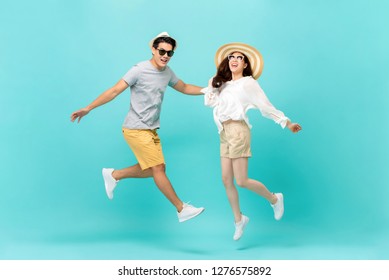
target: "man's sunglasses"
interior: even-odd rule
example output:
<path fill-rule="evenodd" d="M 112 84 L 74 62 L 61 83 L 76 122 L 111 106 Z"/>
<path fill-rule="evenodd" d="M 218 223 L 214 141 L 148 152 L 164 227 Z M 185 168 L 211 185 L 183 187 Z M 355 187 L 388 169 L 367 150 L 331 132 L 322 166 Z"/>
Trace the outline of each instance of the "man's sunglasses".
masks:
<path fill-rule="evenodd" d="M 168 57 L 172 57 L 174 55 L 174 51 L 173 50 L 167 51 L 163 49 L 156 49 L 159 51 L 159 55 L 164 56 L 167 52 Z"/>

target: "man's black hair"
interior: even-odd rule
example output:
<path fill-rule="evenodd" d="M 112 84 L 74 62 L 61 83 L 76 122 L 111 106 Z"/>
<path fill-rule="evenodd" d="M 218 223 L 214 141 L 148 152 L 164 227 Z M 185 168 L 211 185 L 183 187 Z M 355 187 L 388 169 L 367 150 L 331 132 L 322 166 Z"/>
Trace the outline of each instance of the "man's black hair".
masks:
<path fill-rule="evenodd" d="M 172 45 L 173 49 L 174 50 L 176 46 L 176 42 L 173 38 L 169 37 L 159 37 L 155 39 L 153 43 L 153 48 L 157 49 L 159 44 L 159 43 L 164 42 L 168 44 Z"/>

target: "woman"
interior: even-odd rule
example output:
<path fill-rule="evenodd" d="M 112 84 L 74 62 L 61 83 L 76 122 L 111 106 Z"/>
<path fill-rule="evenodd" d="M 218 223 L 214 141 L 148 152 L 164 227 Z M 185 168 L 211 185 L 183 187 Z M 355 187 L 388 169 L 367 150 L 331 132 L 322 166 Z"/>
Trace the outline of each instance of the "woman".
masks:
<path fill-rule="evenodd" d="M 261 55 L 256 49 L 248 45 L 240 43 L 230 43 L 219 48 L 215 57 L 217 67 L 217 75 L 210 80 L 208 87 L 201 90 L 205 95 L 205 105 L 213 107 L 214 120 L 217 126 L 220 137 L 220 144 L 222 179 L 231 208 L 234 216 L 235 226 L 234 240 L 240 240 L 245 227 L 249 221 L 248 217 L 242 214 L 240 209 L 238 193 L 234 183 L 234 177 L 238 186 L 248 189 L 268 200 L 273 208 L 275 220 L 281 220 L 284 211 L 283 193 L 271 193 L 261 182 L 248 178 L 248 159 L 251 155 L 250 144 L 250 126 L 246 112 L 252 108 L 259 109 L 262 115 L 273 120 L 284 128 L 286 127 L 295 133 L 301 130 L 301 125 L 294 123 L 271 104 L 256 80 L 262 72 L 263 62 Z"/>

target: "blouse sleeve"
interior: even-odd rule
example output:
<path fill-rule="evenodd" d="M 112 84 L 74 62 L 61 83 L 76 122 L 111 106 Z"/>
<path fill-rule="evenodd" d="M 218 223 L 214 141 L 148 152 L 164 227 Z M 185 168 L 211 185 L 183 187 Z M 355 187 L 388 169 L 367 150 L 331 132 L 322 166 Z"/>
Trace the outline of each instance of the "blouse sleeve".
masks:
<path fill-rule="evenodd" d="M 212 82 L 213 78 L 212 78 L 209 80 L 208 87 L 202 89 L 201 92 L 204 93 L 204 104 L 207 106 L 211 107 L 215 107 L 218 103 L 219 91 L 217 88 L 213 88 L 212 86 Z"/>
<path fill-rule="evenodd" d="M 286 117 L 282 111 L 276 109 L 271 103 L 258 83 L 258 82 L 251 78 L 247 83 L 244 84 L 244 89 L 247 95 L 248 102 L 250 108 L 250 105 L 260 110 L 261 114 L 265 117 L 271 119 L 281 126 L 284 129 L 289 119 Z"/>

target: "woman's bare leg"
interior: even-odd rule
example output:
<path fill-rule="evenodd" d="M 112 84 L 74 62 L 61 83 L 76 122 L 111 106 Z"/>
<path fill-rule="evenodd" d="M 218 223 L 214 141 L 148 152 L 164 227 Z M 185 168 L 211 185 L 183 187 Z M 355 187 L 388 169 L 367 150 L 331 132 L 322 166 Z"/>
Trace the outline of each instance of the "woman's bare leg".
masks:
<path fill-rule="evenodd" d="M 223 157 L 221 157 L 222 179 L 224 185 L 226 190 L 227 197 L 231 206 L 234 217 L 235 223 L 238 223 L 241 219 L 241 212 L 239 202 L 239 196 L 236 188 L 233 181 L 234 181 L 234 177 L 232 161 L 231 159 Z"/>
<path fill-rule="evenodd" d="M 259 181 L 248 178 L 248 158 L 244 157 L 240 158 L 232 159 L 232 163 L 233 173 L 236 179 L 236 183 L 240 186 L 248 189 L 254 192 L 268 200 L 272 204 L 277 203 L 277 197 L 267 189 L 265 185 Z"/>

